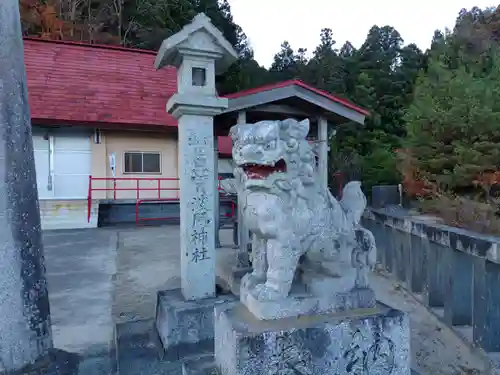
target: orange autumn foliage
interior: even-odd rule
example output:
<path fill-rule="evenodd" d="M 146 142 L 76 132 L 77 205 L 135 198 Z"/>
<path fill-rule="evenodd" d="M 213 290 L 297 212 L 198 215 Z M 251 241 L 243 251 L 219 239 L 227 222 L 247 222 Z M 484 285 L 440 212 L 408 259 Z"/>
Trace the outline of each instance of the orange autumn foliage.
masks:
<path fill-rule="evenodd" d="M 433 196 L 437 194 L 437 190 L 436 186 L 426 179 L 418 168 L 409 149 L 400 149 L 395 151 L 399 160 L 399 169 L 403 178 L 402 183 L 404 190 L 409 197 L 416 198 L 425 198 Z"/>
<path fill-rule="evenodd" d="M 91 43 L 114 44 L 120 44 L 120 38 L 109 33 L 99 31 L 99 25 L 95 25 L 88 21 L 74 22 L 64 21 L 58 11 L 59 8 L 57 0 L 50 0 L 46 1 L 36 0 L 20 0 L 21 21 L 25 24 L 27 30 L 24 35 L 31 36 L 36 36 L 44 39 L 55 40 L 60 40 L 81 41 Z"/>

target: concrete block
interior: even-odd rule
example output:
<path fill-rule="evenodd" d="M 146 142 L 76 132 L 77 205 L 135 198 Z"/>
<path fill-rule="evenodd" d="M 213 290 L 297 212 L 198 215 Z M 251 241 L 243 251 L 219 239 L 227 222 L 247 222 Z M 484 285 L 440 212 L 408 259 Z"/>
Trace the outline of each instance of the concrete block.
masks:
<path fill-rule="evenodd" d="M 423 251 L 426 253 L 427 269 L 426 276 L 426 281 L 423 292 L 424 300 L 428 307 L 433 308 L 439 308 L 444 307 L 444 301 L 446 289 L 446 274 L 444 264 L 444 254 L 447 249 L 443 246 L 433 243 L 428 240 L 422 240 Z"/>
<path fill-rule="evenodd" d="M 257 320 L 243 304 L 229 306 L 218 306 L 215 310 L 215 357 L 217 368 L 221 375 L 265 375 L 288 374 L 340 375 L 373 373 L 377 374 L 410 375 L 410 337 L 409 320 L 406 314 L 383 305 L 372 309 L 352 311 L 344 314 L 314 315 L 267 321 Z"/>
<path fill-rule="evenodd" d="M 409 290 L 415 293 L 421 293 L 423 292 L 426 279 L 427 262 L 425 249 L 422 243 L 426 241 L 420 237 L 409 235 L 409 246 L 406 250 L 408 255 L 408 259 L 409 263 L 407 267 L 407 282 Z"/>
<path fill-rule="evenodd" d="M 180 345 L 193 344 L 213 345 L 214 329 L 214 306 L 233 303 L 237 301 L 235 297 L 231 295 L 225 295 L 207 298 L 194 301 L 186 301 L 184 298 L 180 289 L 163 291 L 158 292 L 156 310 L 155 326 L 162 345 L 165 352 Z"/>
<path fill-rule="evenodd" d="M 473 300 L 472 294 L 473 284 L 473 260 L 471 255 L 450 248 L 446 248 L 444 255 L 444 261 L 442 265 L 445 269 L 447 279 L 444 306 L 444 318 L 446 323 L 451 326 L 456 325 L 463 326 L 472 324 Z"/>
<path fill-rule="evenodd" d="M 473 340 L 478 344 L 487 352 L 500 352 L 500 301 L 498 287 L 500 284 L 500 265 L 486 260 L 475 257 L 471 257 L 474 262 L 473 275 L 474 273 L 473 292 Z"/>
<path fill-rule="evenodd" d="M 18 370 L 14 370 L 5 372 L 0 372 L 3 375 L 80 375 L 79 367 L 80 357 L 78 354 L 72 353 L 57 349 L 50 349 L 47 355 L 40 357 L 34 364 L 29 364 Z"/>
<path fill-rule="evenodd" d="M 394 261 L 393 268 L 393 272 L 397 279 L 402 282 L 407 282 L 407 270 L 409 262 L 409 255 L 410 237 L 408 234 L 398 230 L 394 230 L 391 234 L 391 239 L 393 251 Z"/>
<path fill-rule="evenodd" d="M 393 238 L 393 232 L 396 230 L 388 226 L 384 226 L 386 230 L 382 231 L 383 239 L 385 246 L 384 250 L 385 254 L 385 268 L 387 272 L 391 273 L 395 273 L 395 250 Z M 384 246 L 383 244 L 379 245 L 379 237 L 376 237 L 377 247 Z"/>

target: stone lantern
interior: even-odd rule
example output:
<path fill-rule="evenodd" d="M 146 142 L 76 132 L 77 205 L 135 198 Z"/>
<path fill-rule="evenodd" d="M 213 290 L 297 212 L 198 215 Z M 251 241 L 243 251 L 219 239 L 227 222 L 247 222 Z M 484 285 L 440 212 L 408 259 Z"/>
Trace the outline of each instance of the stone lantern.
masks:
<path fill-rule="evenodd" d="M 224 72 L 237 58 L 237 52 L 205 14 L 198 14 L 193 21 L 176 34 L 163 41 L 155 61 L 155 67 L 159 69 L 167 65 L 176 66 L 178 91 L 168 100 L 166 110 L 178 119 L 179 152 L 180 204 L 180 247 L 181 269 L 181 290 L 160 292 L 157 307 L 156 327 L 165 349 L 184 343 L 193 343 L 213 337 L 213 317 L 210 322 L 204 321 L 199 314 L 211 316 L 215 304 L 227 299 L 215 297 L 216 272 L 215 245 L 216 217 L 218 213 L 216 201 L 218 195 L 215 169 L 216 155 L 214 140 L 214 117 L 228 107 L 227 99 L 218 97 L 215 86 L 215 75 Z M 185 337 L 178 332 L 185 332 L 181 328 L 187 324 L 184 320 L 204 322 L 202 327 L 198 327 L 200 335 L 193 338 L 192 333 Z"/>

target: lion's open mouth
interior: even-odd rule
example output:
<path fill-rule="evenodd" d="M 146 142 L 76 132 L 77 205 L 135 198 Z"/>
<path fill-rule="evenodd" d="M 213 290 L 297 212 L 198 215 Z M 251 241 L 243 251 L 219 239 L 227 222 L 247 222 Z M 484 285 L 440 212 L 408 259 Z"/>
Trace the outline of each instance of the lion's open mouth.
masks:
<path fill-rule="evenodd" d="M 286 172 L 286 164 L 284 160 L 281 159 L 273 166 L 262 165 L 249 163 L 242 166 L 245 173 L 249 179 L 264 179 L 270 176 L 271 174 L 279 172 Z"/>

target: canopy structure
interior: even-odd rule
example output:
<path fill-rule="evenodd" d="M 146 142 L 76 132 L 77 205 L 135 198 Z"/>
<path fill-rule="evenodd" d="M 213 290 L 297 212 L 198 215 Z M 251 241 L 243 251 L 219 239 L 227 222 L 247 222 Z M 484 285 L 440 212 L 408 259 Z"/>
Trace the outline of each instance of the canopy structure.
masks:
<path fill-rule="evenodd" d="M 299 80 L 291 80 L 225 95 L 229 102 L 229 107 L 224 113 L 218 116 L 217 131 L 219 135 L 226 135 L 229 128 L 237 122 L 239 117 L 241 123 L 244 114 L 246 122 L 255 122 L 263 120 L 277 120 L 292 117 L 299 119 L 310 118 L 312 126 L 310 134 L 314 135 L 319 118 L 322 118 L 330 124 L 335 126 L 350 121 L 363 124 L 370 112 L 346 100 L 306 84 Z"/>

